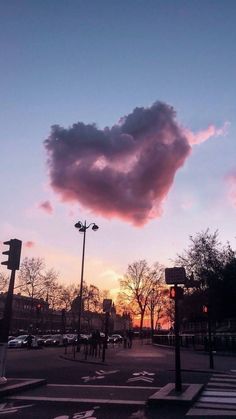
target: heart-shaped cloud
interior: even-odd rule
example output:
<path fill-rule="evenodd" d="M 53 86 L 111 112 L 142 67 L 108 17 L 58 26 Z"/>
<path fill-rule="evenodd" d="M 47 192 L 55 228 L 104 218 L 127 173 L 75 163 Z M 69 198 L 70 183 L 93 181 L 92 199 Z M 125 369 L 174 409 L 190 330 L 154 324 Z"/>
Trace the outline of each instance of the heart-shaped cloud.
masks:
<path fill-rule="evenodd" d="M 141 226 L 151 219 L 160 215 L 162 204 L 173 182 L 176 172 L 184 163 L 191 150 L 191 145 L 195 138 L 190 131 L 185 131 L 176 121 L 174 108 L 163 103 L 157 102 L 148 108 L 135 108 L 131 114 L 122 118 L 119 123 L 111 128 L 99 129 L 93 124 L 86 125 L 80 121 L 67 129 L 57 126 L 53 126 L 49 138 L 44 142 L 48 155 L 49 174 L 52 188 L 60 195 L 63 201 L 76 201 L 100 215 L 107 217 L 118 217 L 137 226 Z"/>

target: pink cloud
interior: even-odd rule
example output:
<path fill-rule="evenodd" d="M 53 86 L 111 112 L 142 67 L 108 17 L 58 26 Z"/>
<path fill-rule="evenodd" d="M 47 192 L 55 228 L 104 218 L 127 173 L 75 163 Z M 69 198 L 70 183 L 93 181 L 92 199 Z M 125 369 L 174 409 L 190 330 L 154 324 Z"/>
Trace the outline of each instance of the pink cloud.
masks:
<path fill-rule="evenodd" d="M 31 241 L 27 241 L 24 243 L 25 247 L 30 248 L 34 247 L 35 246 L 35 242 Z"/>
<path fill-rule="evenodd" d="M 48 201 L 41 202 L 38 206 L 38 208 L 39 208 L 48 214 L 52 214 L 53 210 L 53 208 L 50 202 L 51 201 L 46 200 Z"/>
<path fill-rule="evenodd" d="M 45 142 L 48 159 L 50 182 L 52 189 L 61 197 L 62 201 L 77 203 L 104 217 L 111 218 L 115 217 L 131 223 L 136 226 L 142 226 L 151 219 L 161 216 L 163 204 L 173 183 L 177 172 L 184 164 L 191 151 L 191 145 L 204 141 L 212 135 L 220 135 L 220 131 L 211 126 L 207 130 L 194 134 L 184 129 L 178 124 L 173 107 L 163 103 L 157 102 L 148 108 L 135 108 L 132 113 L 120 119 L 119 123 L 110 128 L 98 129 L 95 124 L 87 125 L 81 122 L 76 123 L 67 129 L 59 126 L 53 126 L 49 137 Z"/>
<path fill-rule="evenodd" d="M 212 124 L 208 126 L 209 127 L 204 130 L 202 130 L 196 133 L 194 133 L 189 130 L 185 128 L 183 130 L 187 138 L 190 145 L 194 145 L 202 143 L 208 140 L 209 138 L 214 137 L 223 136 L 227 135 L 229 124 L 229 122 L 226 122 L 221 128 L 217 128 L 213 125 Z"/>

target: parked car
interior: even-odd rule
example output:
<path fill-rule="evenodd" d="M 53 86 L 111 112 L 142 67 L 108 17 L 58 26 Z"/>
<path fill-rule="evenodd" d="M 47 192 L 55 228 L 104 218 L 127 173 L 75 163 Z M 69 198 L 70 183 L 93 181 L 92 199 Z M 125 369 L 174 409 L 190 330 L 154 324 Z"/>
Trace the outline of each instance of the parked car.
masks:
<path fill-rule="evenodd" d="M 55 334 L 57 335 L 52 335 L 53 343 L 52 341 L 53 346 L 60 346 L 64 345 L 64 339 L 62 334 Z"/>
<path fill-rule="evenodd" d="M 60 346 L 64 345 L 65 341 L 65 335 L 59 334 L 54 334 L 52 335 L 45 335 L 42 337 L 44 346 Z"/>
<path fill-rule="evenodd" d="M 21 335 L 17 337 L 8 341 L 8 348 L 20 348 L 25 347 L 27 346 L 28 338 L 29 335 Z M 32 336 L 32 347 L 38 347 L 37 339 L 34 335 L 30 335 Z"/>
<path fill-rule="evenodd" d="M 80 343 L 85 343 L 85 344 L 90 342 L 91 336 L 91 334 L 80 334 L 79 344 Z M 76 336 L 76 343 L 78 339 L 77 338 Z"/>
<path fill-rule="evenodd" d="M 63 342 L 68 344 L 69 345 L 75 343 L 77 340 L 77 335 L 75 334 L 64 334 L 63 337 Z"/>
<path fill-rule="evenodd" d="M 112 335 L 108 337 L 108 342 L 111 343 L 121 343 L 123 341 L 123 337 L 121 335 L 117 334 L 112 334 Z"/>
<path fill-rule="evenodd" d="M 43 342 L 43 345 L 46 346 L 52 346 L 52 344 L 53 340 L 52 335 L 43 335 L 41 338 Z"/>

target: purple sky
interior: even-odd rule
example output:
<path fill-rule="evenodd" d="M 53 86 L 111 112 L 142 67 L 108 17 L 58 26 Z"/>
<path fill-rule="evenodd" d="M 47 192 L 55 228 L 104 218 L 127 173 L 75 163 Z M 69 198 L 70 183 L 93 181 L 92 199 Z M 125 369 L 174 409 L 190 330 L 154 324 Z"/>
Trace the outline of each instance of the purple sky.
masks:
<path fill-rule="evenodd" d="M 104 288 L 117 289 L 119 277 L 123 275 L 129 263 L 145 257 L 150 264 L 158 261 L 168 266 L 172 264 L 171 260 L 188 245 L 188 237 L 209 227 L 212 231 L 219 229 L 220 239 L 235 248 L 236 181 L 235 110 L 236 38 L 235 19 L 236 1 L 201 0 L 183 1 L 135 0 L 112 2 L 103 0 L 96 2 L 54 0 L 47 2 L 11 0 L 2 5 L 0 21 L 1 67 L 0 87 L 2 100 L 1 120 L 1 181 L 2 199 L 0 224 L 1 242 L 15 237 L 24 241 L 23 256 L 43 256 L 47 265 L 60 271 L 61 282 L 78 283 L 80 278 L 82 237 L 73 226 L 78 220 L 97 223 L 100 227 L 97 232 L 88 231 L 86 247 L 85 280 Z"/>

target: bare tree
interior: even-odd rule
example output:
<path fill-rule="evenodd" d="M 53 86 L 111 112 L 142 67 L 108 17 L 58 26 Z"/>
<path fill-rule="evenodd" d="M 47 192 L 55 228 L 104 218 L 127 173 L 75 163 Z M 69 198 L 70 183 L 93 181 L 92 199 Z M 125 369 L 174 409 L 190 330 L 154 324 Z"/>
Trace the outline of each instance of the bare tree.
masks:
<path fill-rule="evenodd" d="M 158 285 L 163 268 L 157 263 L 151 267 L 148 264 L 146 260 L 141 260 L 133 263 L 129 265 L 126 273 L 123 279 L 120 280 L 121 294 L 120 296 L 126 304 L 132 311 L 132 313 L 140 316 L 140 332 L 143 327 L 143 323 L 146 310 L 150 301 L 150 297 L 152 293 L 152 289 Z"/>
<path fill-rule="evenodd" d="M 8 285 L 8 276 L 4 273 L 0 272 L 0 292 L 3 292 L 7 291 Z"/>
<path fill-rule="evenodd" d="M 83 296 L 84 304 L 84 309 L 88 311 L 97 312 L 99 312 L 101 308 L 101 303 L 100 292 L 98 287 L 91 284 L 90 285 L 88 288 L 87 285 Z"/>
<path fill-rule="evenodd" d="M 19 289 L 22 293 L 27 295 L 33 299 L 36 298 L 42 298 L 43 294 L 45 290 L 45 278 L 43 272 L 45 265 L 43 259 L 39 258 L 29 258 L 25 257 L 21 264 L 17 282 L 18 282 Z"/>
<path fill-rule="evenodd" d="M 48 302 L 50 308 L 54 309 L 58 309 L 62 308 L 61 294 L 63 287 L 58 281 L 59 274 L 53 269 L 48 269 L 43 275 L 44 281 L 44 285 L 42 294 L 42 298 L 46 301 Z"/>
<path fill-rule="evenodd" d="M 63 308 L 67 311 L 71 309 L 73 301 L 78 297 L 79 293 L 79 288 L 72 284 L 73 285 L 64 286 L 62 287 L 61 298 L 62 308 Z"/>
<path fill-rule="evenodd" d="M 151 328 L 152 332 L 159 327 L 161 320 L 166 318 L 168 315 L 167 311 L 169 306 L 169 290 L 164 282 L 163 273 L 163 268 L 160 272 L 160 276 L 157 280 L 155 285 L 153 287 L 149 297 L 147 306 L 150 313 L 150 318 Z"/>

